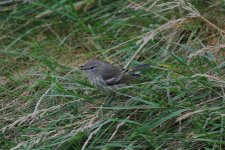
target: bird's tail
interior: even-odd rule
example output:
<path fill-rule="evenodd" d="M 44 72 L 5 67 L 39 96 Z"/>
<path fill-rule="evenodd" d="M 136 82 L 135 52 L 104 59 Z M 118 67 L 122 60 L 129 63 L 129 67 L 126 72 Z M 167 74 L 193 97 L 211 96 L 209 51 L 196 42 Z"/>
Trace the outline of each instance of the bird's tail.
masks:
<path fill-rule="evenodd" d="M 135 77 L 139 77 L 142 71 L 144 71 L 150 68 L 151 66 L 148 64 L 140 64 L 142 65 L 138 65 L 129 70 L 130 69 L 125 69 L 121 70 L 124 72 L 122 73 L 128 73 Z"/>
<path fill-rule="evenodd" d="M 138 65 L 132 68 L 131 72 L 132 70 L 132 72 L 145 70 L 150 68 L 151 66 L 148 64 L 140 64 L 142 65 Z"/>

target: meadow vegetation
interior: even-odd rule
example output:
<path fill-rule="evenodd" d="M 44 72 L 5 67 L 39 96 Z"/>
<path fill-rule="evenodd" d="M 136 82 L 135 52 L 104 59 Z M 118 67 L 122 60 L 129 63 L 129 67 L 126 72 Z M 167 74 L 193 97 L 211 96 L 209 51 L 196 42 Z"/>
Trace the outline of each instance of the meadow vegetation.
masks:
<path fill-rule="evenodd" d="M 78 0 L 39 0 L 28 2 L 18 0 L 5 4 L 0 1 L 0 149 L 83 149 L 103 149 L 107 150 L 120 149 L 130 150 L 135 149 L 169 149 L 192 150 L 201 149 L 210 150 L 225 149 L 225 79 L 224 75 L 225 59 L 225 0 Z M 106 97 L 99 90 L 90 85 L 85 76 L 77 67 L 90 59 L 104 60 L 120 66 L 127 66 L 132 67 L 141 64 L 149 64 L 151 68 L 142 72 L 143 82 L 134 84 L 117 91 L 117 96 L 113 102 L 113 107 L 102 107 Z"/>

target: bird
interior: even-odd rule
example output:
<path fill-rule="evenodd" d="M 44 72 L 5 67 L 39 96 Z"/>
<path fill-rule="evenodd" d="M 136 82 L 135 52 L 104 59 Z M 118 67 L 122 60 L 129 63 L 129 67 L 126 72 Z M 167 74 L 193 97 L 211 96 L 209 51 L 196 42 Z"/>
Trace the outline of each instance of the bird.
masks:
<path fill-rule="evenodd" d="M 111 95 L 111 96 L 106 104 L 109 107 L 112 101 L 115 96 L 115 91 L 119 88 L 123 87 L 131 83 L 134 79 L 139 77 L 140 75 L 134 72 L 142 67 L 139 66 L 135 68 L 137 68 L 132 71 L 122 68 L 118 66 L 113 65 L 105 61 L 97 60 L 91 60 L 87 62 L 79 67 L 79 69 L 83 71 L 87 74 L 89 82 L 95 87 L 107 94 Z"/>

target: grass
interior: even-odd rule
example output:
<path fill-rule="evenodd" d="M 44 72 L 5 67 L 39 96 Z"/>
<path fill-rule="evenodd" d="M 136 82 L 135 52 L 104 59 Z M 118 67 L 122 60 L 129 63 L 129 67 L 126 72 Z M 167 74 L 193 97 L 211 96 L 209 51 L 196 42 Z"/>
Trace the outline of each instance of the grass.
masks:
<path fill-rule="evenodd" d="M 225 37 L 224 21 L 225 3 L 221 0 L 194 1 L 172 0 L 145 0 L 141 1 L 135 0 L 86 0 L 74 1 L 70 0 L 48 1 L 41 0 L 28 3 L 14 2 L 10 4 L 0 6 L 0 97 L 1 101 L 0 110 L 0 149 L 124 149 L 128 150 L 139 149 L 225 149 L 224 130 L 225 118 L 224 79 L 224 69 L 225 63 L 224 59 Z M 142 63 L 150 64 L 151 68 L 143 71 L 144 82 L 138 83 L 118 91 L 112 107 L 102 107 L 106 97 L 88 83 L 84 74 L 77 69 L 78 66 L 93 58 L 107 61 L 120 66 L 131 67 Z"/>

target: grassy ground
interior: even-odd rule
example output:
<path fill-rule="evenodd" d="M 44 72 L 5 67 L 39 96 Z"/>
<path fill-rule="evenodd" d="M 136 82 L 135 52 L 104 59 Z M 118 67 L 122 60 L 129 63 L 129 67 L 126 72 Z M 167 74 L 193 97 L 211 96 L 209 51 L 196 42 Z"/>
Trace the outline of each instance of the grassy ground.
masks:
<path fill-rule="evenodd" d="M 221 0 L 141 0 L 83 0 L 78 1 L 69 0 L 47 1 L 41 0 L 28 3 L 15 2 L 0 5 L 0 143 L 1 149 L 104 149 L 110 150 L 115 149 L 124 149 L 128 150 L 135 149 L 206 149 L 225 149 L 225 94 L 224 90 L 225 83 L 224 79 L 225 53 L 225 2 Z M 76 67 L 93 58 L 108 61 L 121 66 L 129 65 L 129 67 L 145 63 L 151 65 L 151 69 L 143 72 L 146 81 L 118 91 L 118 95 L 113 103 L 113 107 L 101 107 L 106 97 L 88 83 L 85 76 Z"/>

